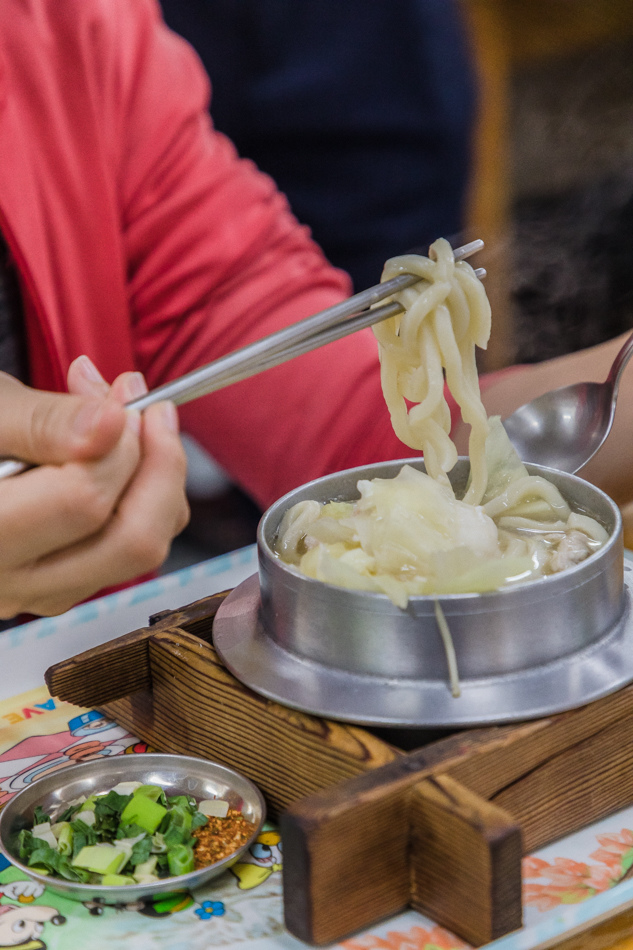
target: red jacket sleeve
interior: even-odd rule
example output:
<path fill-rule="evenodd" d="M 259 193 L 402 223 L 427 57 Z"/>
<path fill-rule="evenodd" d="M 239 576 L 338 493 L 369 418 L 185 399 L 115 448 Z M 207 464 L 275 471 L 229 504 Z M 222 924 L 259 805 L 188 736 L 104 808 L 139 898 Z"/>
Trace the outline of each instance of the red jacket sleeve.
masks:
<path fill-rule="evenodd" d="M 126 0 L 135 38 L 121 81 L 123 134 L 121 206 L 129 271 L 129 288 L 137 362 L 152 387 L 338 301 L 350 292 L 348 278 L 328 264 L 304 227 L 299 226 L 273 182 L 249 162 L 239 158 L 229 141 L 213 130 L 207 112 L 208 84 L 192 48 L 162 25 L 156 5 L 146 0 Z M 376 343 L 368 330 L 182 408 L 183 426 L 264 506 L 295 485 L 335 469 L 412 453 L 395 438 L 381 393 Z"/>

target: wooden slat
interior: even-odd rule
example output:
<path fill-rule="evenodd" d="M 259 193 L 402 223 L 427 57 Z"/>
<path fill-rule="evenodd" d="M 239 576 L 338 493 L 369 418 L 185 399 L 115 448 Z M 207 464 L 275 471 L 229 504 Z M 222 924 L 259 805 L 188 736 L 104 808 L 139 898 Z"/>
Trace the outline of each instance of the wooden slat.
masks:
<path fill-rule="evenodd" d="M 331 722 L 291 710 L 260 696 L 241 684 L 222 666 L 212 646 L 181 630 L 165 629 L 158 632 L 149 640 L 152 698 L 143 693 L 129 699 L 128 713 L 133 713 L 133 703 L 138 702 L 137 714 L 124 719 L 118 714 L 116 719 L 141 734 L 141 738 L 163 751 L 183 751 L 215 760 L 236 768 L 260 786 L 273 815 L 306 794 L 385 764 L 402 753 L 358 727 Z M 117 712 L 108 705 L 106 711 Z"/>
<path fill-rule="evenodd" d="M 556 839 L 573 832 L 633 802 L 633 714 L 615 722 L 579 743 L 571 743 L 568 749 L 543 763 L 540 767 L 526 772 L 522 778 L 494 796 L 493 801 L 508 811 L 521 823 L 526 851 L 530 852 Z"/>
<path fill-rule="evenodd" d="M 86 651 L 52 666 L 46 671 L 45 681 L 51 695 L 68 702 L 82 706 L 97 706 L 119 699 L 139 690 L 147 690 L 151 686 L 147 643 L 149 639 L 165 626 L 178 626 L 204 639 L 211 639 L 212 623 L 217 610 L 229 592 L 225 591 L 203 599 L 176 611 L 167 612 L 165 618 L 150 626 L 144 627 Z"/>
<path fill-rule="evenodd" d="M 337 941 L 407 907 L 410 897 L 409 866 L 409 823 L 407 809 L 407 795 L 418 782 L 433 775 L 441 774 L 481 749 L 504 741 L 505 730 L 485 729 L 449 737 L 400 758 L 376 770 L 316 793 L 291 805 L 281 817 L 281 830 L 284 843 L 284 906 L 286 926 L 293 935 L 309 943 L 321 945 Z"/>
<path fill-rule="evenodd" d="M 520 826 L 508 813 L 475 795 L 447 776 L 437 776 L 417 784 L 411 791 L 408 802 L 410 838 L 411 907 L 428 915 L 437 923 L 461 934 L 469 943 L 479 946 L 520 927 L 522 923 L 521 906 L 521 863 L 522 851 Z"/>
<path fill-rule="evenodd" d="M 137 691 L 121 699 L 107 703 L 99 704 L 98 708 L 109 719 L 124 727 L 132 734 L 140 738 L 153 748 L 159 751 L 168 751 L 158 747 L 153 737 L 153 697 L 151 689 Z M 180 749 L 179 752 L 186 753 L 186 749 Z"/>
<path fill-rule="evenodd" d="M 592 736 L 596 736 L 627 719 L 633 714 L 633 684 L 579 709 L 508 729 L 503 742 L 478 749 L 477 753 L 461 761 L 450 770 L 452 777 L 484 798 L 492 799 L 525 775 L 564 752 L 581 744 Z"/>
<path fill-rule="evenodd" d="M 138 690 L 151 688 L 147 642 L 154 630 L 148 627 L 140 629 L 56 664 L 46 671 L 45 681 L 51 695 L 61 700 L 80 706 L 96 706 Z"/>

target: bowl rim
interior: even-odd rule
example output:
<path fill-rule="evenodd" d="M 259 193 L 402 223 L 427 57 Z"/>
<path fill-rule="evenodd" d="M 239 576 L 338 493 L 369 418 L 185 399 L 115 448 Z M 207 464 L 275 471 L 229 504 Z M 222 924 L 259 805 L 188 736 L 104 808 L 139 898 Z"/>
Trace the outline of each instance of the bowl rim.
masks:
<path fill-rule="evenodd" d="M 598 559 L 604 559 L 612 549 L 622 542 L 622 518 L 620 510 L 613 499 L 601 489 L 580 476 L 536 463 L 523 462 L 529 472 L 546 476 L 550 473 L 576 484 L 588 486 L 614 514 L 614 528 L 605 544 L 582 561 L 558 573 L 534 578 L 523 583 L 512 584 L 490 591 L 409 595 L 408 600 L 414 604 L 428 604 L 432 606 L 437 600 L 441 603 L 474 602 L 510 596 L 517 591 L 534 591 L 536 596 L 545 593 L 549 587 L 556 585 L 562 575 L 568 577 L 578 573 L 587 573 Z M 407 464 L 426 472 L 423 457 L 418 456 L 370 463 L 320 476 L 290 490 L 268 507 L 261 517 L 257 531 L 257 544 L 259 559 L 259 572 L 261 577 L 263 559 L 276 570 L 286 573 L 290 577 L 314 590 L 325 589 L 340 592 L 351 597 L 358 596 L 379 603 L 390 603 L 389 597 L 383 592 L 341 587 L 330 582 L 318 580 L 302 573 L 296 566 L 284 561 L 265 537 L 269 521 L 278 510 L 283 514 L 290 506 L 292 497 L 335 478 L 357 476 L 361 478 L 363 473 L 386 466 L 400 469 Z M 460 456 L 449 475 L 459 463 L 470 463 L 468 456 Z M 597 566 L 597 572 L 601 573 L 603 568 Z M 369 475 L 368 477 L 385 477 L 380 475 Z"/>

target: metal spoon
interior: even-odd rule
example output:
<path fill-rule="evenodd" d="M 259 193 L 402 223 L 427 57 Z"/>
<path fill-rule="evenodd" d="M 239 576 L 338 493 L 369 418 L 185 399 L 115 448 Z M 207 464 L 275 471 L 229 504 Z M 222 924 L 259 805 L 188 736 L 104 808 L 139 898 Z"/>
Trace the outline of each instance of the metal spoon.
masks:
<path fill-rule="evenodd" d="M 631 334 L 618 353 L 604 382 L 587 382 L 572 384 L 546 393 L 519 408 L 502 423 L 522 460 L 542 464 L 572 474 L 578 471 L 595 455 L 606 439 L 612 427 L 621 375 L 633 352 L 633 334 Z"/>

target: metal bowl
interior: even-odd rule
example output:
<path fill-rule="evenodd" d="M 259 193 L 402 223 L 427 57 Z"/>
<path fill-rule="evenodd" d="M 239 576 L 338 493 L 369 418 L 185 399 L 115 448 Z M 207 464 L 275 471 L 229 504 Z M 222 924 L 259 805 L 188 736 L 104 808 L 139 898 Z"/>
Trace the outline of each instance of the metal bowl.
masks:
<path fill-rule="evenodd" d="M 393 478 L 405 463 L 423 469 L 419 459 L 408 462 L 394 462 L 349 471 L 319 479 L 286 495 L 268 510 L 261 521 L 258 538 L 262 620 L 271 637 L 293 653 L 339 669 L 383 676 L 446 680 L 446 661 L 435 617 L 435 599 L 440 601 L 453 638 L 461 675 L 465 678 L 519 671 L 577 651 L 603 636 L 621 616 L 624 606 L 622 592 L 623 545 L 618 507 L 603 493 L 581 478 L 536 466 L 528 466 L 530 473 L 543 475 L 557 486 L 572 508 L 592 514 L 610 534 L 610 541 L 592 556 L 565 572 L 484 594 L 461 594 L 411 597 L 406 611 L 398 608 L 383 594 L 344 589 L 308 578 L 276 556 L 274 546 L 281 518 L 288 508 L 304 499 L 347 500 L 359 497 L 356 487 L 359 478 Z M 469 470 L 468 460 L 461 460 L 451 473 L 451 481 L 458 495 L 464 491 Z"/>
<path fill-rule="evenodd" d="M 620 511 L 607 495 L 581 478 L 532 464 L 527 470 L 553 481 L 573 508 L 590 514 L 606 528 L 610 540 L 586 560 L 561 573 L 488 593 L 411 597 L 405 611 L 396 607 L 384 594 L 344 589 L 309 578 L 277 557 L 274 547 L 281 518 L 287 509 L 302 500 L 349 500 L 359 497 L 356 486 L 359 478 L 393 478 L 404 464 L 425 470 L 419 459 L 388 462 L 344 471 L 311 482 L 282 497 L 264 514 L 258 530 L 259 589 L 242 585 L 243 603 L 239 606 L 240 588 L 227 599 L 216 621 L 213 640 L 223 659 L 238 678 L 265 695 L 308 711 L 367 724 L 418 725 L 455 725 L 517 720 L 579 705 L 633 679 L 633 661 L 628 661 L 628 590 L 623 581 L 623 544 Z M 454 641 L 463 695 L 455 700 L 448 690 L 447 661 L 435 617 L 436 598 L 441 605 Z M 449 476 L 458 496 L 464 491 L 469 471 L 468 459 L 461 459 Z M 587 652 L 595 651 L 591 682 L 587 678 L 588 664 L 581 661 Z M 601 653 L 615 638 L 619 643 L 617 654 L 606 659 Z M 239 613 L 251 629 L 238 631 Z"/>
<path fill-rule="evenodd" d="M 260 831 L 265 819 L 265 802 L 256 786 L 239 773 L 225 766 L 190 756 L 170 754 L 143 753 L 98 759 L 70 767 L 27 786 L 8 803 L 0 814 L 0 850 L 17 867 L 44 886 L 65 896 L 80 901 L 98 900 L 107 903 L 130 902 L 162 893 L 189 890 L 220 874 L 239 860 Z M 38 805 L 54 817 L 63 811 L 67 804 L 80 796 L 106 792 L 122 781 L 139 781 L 144 784 L 160 784 L 170 795 L 187 794 L 199 799 L 222 797 L 256 827 L 247 842 L 231 855 L 213 864 L 180 876 L 166 878 L 145 885 L 103 886 L 72 882 L 51 876 L 40 875 L 19 861 L 17 854 L 17 838 L 20 831 L 33 825 L 34 808 Z"/>

